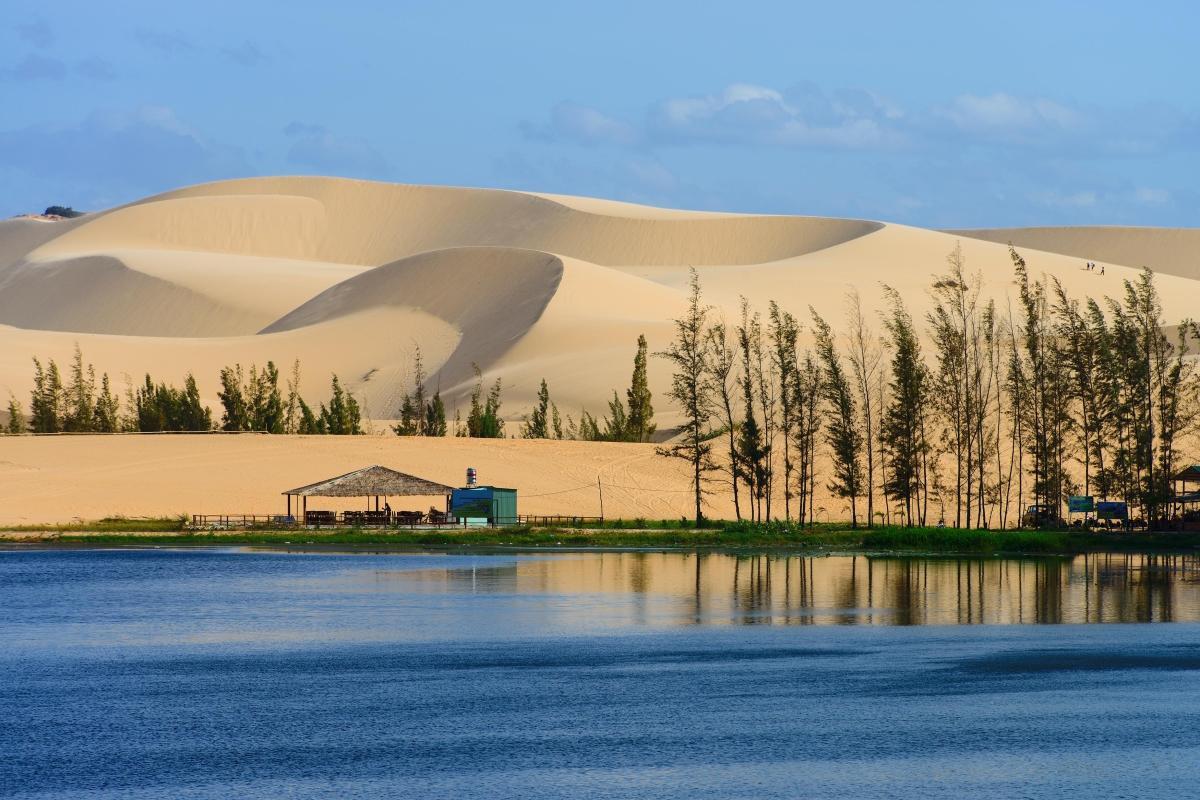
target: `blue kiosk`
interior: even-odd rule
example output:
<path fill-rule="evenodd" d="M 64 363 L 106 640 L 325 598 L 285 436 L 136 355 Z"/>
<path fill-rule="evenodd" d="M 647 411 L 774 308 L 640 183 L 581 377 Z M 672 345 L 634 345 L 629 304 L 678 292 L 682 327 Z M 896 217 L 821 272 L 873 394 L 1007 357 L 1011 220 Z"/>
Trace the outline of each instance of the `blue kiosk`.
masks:
<path fill-rule="evenodd" d="M 467 486 L 453 489 L 450 498 L 450 516 L 462 524 L 469 526 L 491 526 L 514 525 L 520 522 L 517 510 L 517 493 L 515 489 L 491 486 L 478 486 L 475 468 L 467 468 Z"/>

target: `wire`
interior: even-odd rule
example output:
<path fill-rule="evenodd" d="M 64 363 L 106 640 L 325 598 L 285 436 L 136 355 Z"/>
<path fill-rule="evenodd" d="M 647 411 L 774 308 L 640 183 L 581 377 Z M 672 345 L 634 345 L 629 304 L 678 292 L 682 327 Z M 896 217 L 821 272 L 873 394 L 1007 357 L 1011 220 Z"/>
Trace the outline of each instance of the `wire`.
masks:
<path fill-rule="evenodd" d="M 676 493 L 690 493 L 694 489 L 658 489 L 643 487 L 628 486 L 600 483 L 603 487 L 643 492 Z M 573 492 L 581 491 L 587 489 L 595 488 L 597 484 L 590 483 L 582 486 L 567 489 L 543 493 L 533 494 L 522 494 L 521 497 L 526 498 L 532 498 L 550 496 Z"/>

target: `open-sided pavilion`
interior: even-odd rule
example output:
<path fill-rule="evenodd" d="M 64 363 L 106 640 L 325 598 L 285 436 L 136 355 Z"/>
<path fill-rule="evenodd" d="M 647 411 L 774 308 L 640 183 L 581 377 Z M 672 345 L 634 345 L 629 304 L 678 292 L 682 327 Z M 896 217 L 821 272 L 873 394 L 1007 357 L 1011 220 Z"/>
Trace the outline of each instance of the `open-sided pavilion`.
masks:
<path fill-rule="evenodd" d="M 343 521 L 366 524 L 391 524 L 393 516 L 386 511 L 380 511 L 380 501 L 388 498 L 449 496 L 453 489 L 449 486 L 377 465 L 373 465 L 356 471 L 285 491 L 288 517 L 296 515 L 303 524 L 336 524 L 336 512 L 326 511 L 307 511 L 308 497 L 351 498 L 363 498 L 367 509 L 362 512 L 345 512 Z M 411 512 L 401 512 L 395 517 L 405 522 L 420 521 L 404 517 Z"/>

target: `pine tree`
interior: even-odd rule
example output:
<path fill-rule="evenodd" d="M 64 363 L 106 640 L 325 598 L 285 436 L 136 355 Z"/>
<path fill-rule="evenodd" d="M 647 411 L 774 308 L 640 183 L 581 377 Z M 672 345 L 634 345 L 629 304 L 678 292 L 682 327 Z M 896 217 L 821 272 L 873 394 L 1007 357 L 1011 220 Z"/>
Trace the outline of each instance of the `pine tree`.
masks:
<path fill-rule="evenodd" d="M 447 423 L 445 407 L 440 395 L 440 390 L 437 390 L 426 406 L 424 435 L 432 437 L 443 437 L 447 435 Z"/>
<path fill-rule="evenodd" d="M 499 415 L 502 388 L 501 379 L 497 378 L 485 398 L 481 370 L 475 365 L 476 384 L 471 397 L 471 408 L 466 421 L 467 436 L 474 438 L 503 438 L 503 430 L 504 422 Z"/>
<path fill-rule="evenodd" d="M 278 384 L 278 370 L 272 361 L 268 361 L 266 367 L 256 374 L 252 366 L 250 383 L 253 387 L 253 401 L 251 405 L 252 430 L 273 434 L 283 433 L 286 425 L 285 411 Z"/>
<path fill-rule="evenodd" d="M 768 449 L 764 442 L 764 436 L 755 415 L 755 388 L 762 388 L 755 379 L 756 371 L 756 352 L 761 348 L 761 327 L 757 313 L 751 316 L 747 300 L 742 297 L 741 314 L 741 324 L 737 331 L 742 366 L 740 378 L 744 413 L 738 436 L 738 463 L 742 470 L 741 477 L 748 488 L 751 500 L 751 518 L 763 520 L 762 502 L 766 496 Z"/>
<path fill-rule="evenodd" d="M 103 433 L 114 433 L 120 430 L 121 426 L 120 404 L 118 398 L 112 393 L 109 377 L 106 372 L 102 376 L 100 389 L 96 399 L 94 414 L 94 430 Z"/>
<path fill-rule="evenodd" d="M 297 396 L 297 414 L 296 433 L 302 435 L 316 435 L 324 432 L 321 428 L 318 418 L 307 404 L 302 397 Z"/>
<path fill-rule="evenodd" d="M 553 403 L 551 404 L 552 424 L 552 429 L 553 435 L 556 440 L 562 440 L 564 436 L 563 422 L 558 407 Z"/>
<path fill-rule="evenodd" d="M 89 365 L 85 367 L 80 347 L 76 343 L 70 373 L 70 381 L 65 392 L 66 410 L 62 424 L 63 430 L 73 432 L 89 432 L 94 430 L 95 402 L 95 370 Z"/>
<path fill-rule="evenodd" d="M 872 527 L 875 521 L 874 498 L 876 423 L 880 410 L 872 404 L 872 391 L 877 381 L 882 353 L 874 341 L 874 335 L 867 325 L 862 309 L 861 299 L 856 289 L 851 289 L 846 298 L 850 329 L 849 340 L 849 360 L 851 365 L 863 427 L 863 440 L 866 458 L 865 485 L 864 489 L 867 502 L 867 527 Z"/>
<path fill-rule="evenodd" d="M 609 415 L 604 418 L 604 432 L 601 438 L 605 441 L 617 442 L 636 441 L 631 436 L 627 414 L 624 406 L 617 392 L 614 389 L 612 398 L 609 402 Z"/>
<path fill-rule="evenodd" d="M 783 445 L 785 521 L 791 519 L 792 477 L 794 470 L 791 445 L 798 411 L 798 389 L 799 371 L 797 347 L 800 326 L 790 313 L 781 311 L 775 302 L 771 301 L 769 307 L 770 331 L 773 365 L 777 377 L 780 412 L 780 429 Z"/>
<path fill-rule="evenodd" d="M 138 431 L 143 432 L 159 432 L 167 430 L 168 412 L 164 402 L 167 397 L 165 390 L 160 392 L 155 385 L 150 375 L 146 374 L 143 385 L 139 388 L 135 399 L 138 421 Z"/>
<path fill-rule="evenodd" d="M 639 335 L 630 388 L 627 392 L 628 411 L 624 433 L 624 440 L 638 442 L 648 442 L 655 431 L 657 426 L 653 423 L 652 397 L 648 386 L 647 363 L 647 341 L 644 335 Z"/>
<path fill-rule="evenodd" d="M 923 435 L 927 403 L 927 368 L 924 363 L 918 333 L 899 293 L 885 285 L 884 290 L 890 306 L 884 323 L 892 353 L 889 378 L 890 402 L 882 411 L 882 436 L 886 474 L 883 488 L 885 495 L 904 504 L 905 525 L 912 526 L 920 513 L 914 514 L 914 502 L 919 503 L 923 458 L 926 447 Z"/>
<path fill-rule="evenodd" d="M 538 401 L 536 406 L 525 419 L 522 427 L 521 438 L 532 439 L 542 439 L 549 438 L 548 419 L 550 403 L 548 386 L 546 380 L 542 379 L 538 393 Z"/>
<path fill-rule="evenodd" d="M 199 432 L 212 430 L 212 414 L 210 409 L 202 404 L 197 384 L 193 375 L 189 372 L 185 379 L 185 386 L 178 403 L 178 418 L 171 427 L 172 430 Z"/>
<path fill-rule="evenodd" d="M 33 361 L 35 366 L 34 387 L 31 397 L 31 407 L 30 430 L 36 433 L 57 433 L 62 431 L 66 405 L 60 372 L 55 362 L 51 359 L 45 369 L 38 359 L 34 357 Z"/>
<path fill-rule="evenodd" d="M 703 524 L 703 499 L 706 492 L 706 475 L 717 469 L 712 459 L 708 426 L 712 413 L 713 389 L 705 342 L 710 307 L 702 304 L 699 278 L 694 268 L 691 272 L 688 305 L 683 315 L 674 321 L 675 337 L 666 350 L 656 354 L 670 362 L 674 368 L 669 396 L 677 403 L 684 417 L 684 424 L 680 435 L 673 444 L 659 448 L 659 454 L 686 460 L 691 467 L 696 526 Z"/>
<path fill-rule="evenodd" d="M 742 516 L 739 487 L 741 471 L 738 449 L 738 425 L 735 418 L 733 399 L 737 382 L 734 372 L 737 356 L 728 341 L 728 331 L 725 321 L 713 324 L 706 332 L 706 358 L 718 416 L 727 438 L 728 454 L 728 468 L 736 519 L 740 521 Z"/>
<path fill-rule="evenodd" d="M 220 376 L 221 390 L 217 393 L 223 407 L 222 430 L 234 432 L 250 430 L 250 420 L 247 407 L 246 399 L 243 393 L 243 371 L 239 363 L 232 368 L 228 367 L 221 368 Z"/>
<path fill-rule="evenodd" d="M 418 426 L 417 422 L 418 412 L 410 394 L 406 393 L 403 397 L 399 416 L 399 420 L 392 428 L 393 432 L 399 436 L 417 436 Z"/>
<path fill-rule="evenodd" d="M 331 398 L 328 408 L 322 403 L 318 425 L 321 431 L 330 435 L 361 435 L 361 412 L 356 399 L 342 388 L 338 376 L 334 374 L 331 381 Z"/>
<path fill-rule="evenodd" d="M 6 432 L 11 435 L 16 435 L 22 433 L 24 429 L 25 423 L 23 411 L 20 403 L 14 395 L 10 394 L 7 410 L 8 419 L 6 428 Z"/>
<path fill-rule="evenodd" d="M 833 479 L 827 486 L 832 493 L 850 501 L 852 527 L 857 527 L 857 500 L 862 492 L 862 471 L 861 462 L 862 436 L 859 428 L 853 392 L 836 350 L 830 326 L 810 307 L 815 327 L 817 354 L 823 368 L 821 394 L 826 404 L 827 428 L 827 441 L 832 451 L 834 474 Z"/>
<path fill-rule="evenodd" d="M 300 420 L 299 394 L 300 376 L 300 363 L 297 358 L 293 364 L 291 375 L 287 383 L 288 392 L 285 409 L 285 415 L 284 432 L 288 434 L 297 434 Z"/>

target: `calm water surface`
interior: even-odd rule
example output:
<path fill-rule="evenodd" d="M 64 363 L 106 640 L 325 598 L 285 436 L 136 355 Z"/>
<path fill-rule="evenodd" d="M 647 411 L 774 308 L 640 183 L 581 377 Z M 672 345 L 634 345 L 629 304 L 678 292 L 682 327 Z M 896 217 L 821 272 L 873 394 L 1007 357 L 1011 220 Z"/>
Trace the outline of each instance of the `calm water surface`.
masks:
<path fill-rule="evenodd" d="M 497 555 L 323 554 L 234 550 L 0 551 L 0 796 L 29 798 L 424 797 L 437 798 L 1196 797 L 1200 791 L 1200 563 L 1195 557 L 1098 556 L 1026 560 L 736 557 L 638 553 Z"/>

